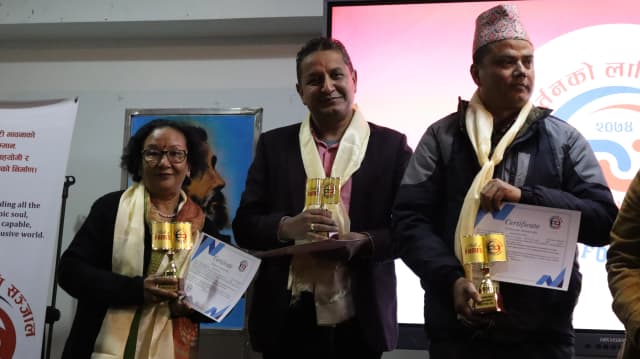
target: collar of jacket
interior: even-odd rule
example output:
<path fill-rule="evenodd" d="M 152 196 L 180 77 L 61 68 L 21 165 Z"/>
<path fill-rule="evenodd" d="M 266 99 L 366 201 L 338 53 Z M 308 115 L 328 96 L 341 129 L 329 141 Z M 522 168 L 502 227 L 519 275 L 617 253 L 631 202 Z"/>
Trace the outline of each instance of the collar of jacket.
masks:
<path fill-rule="evenodd" d="M 535 123 L 539 120 L 549 115 L 553 111 L 550 109 L 541 107 L 533 106 L 524 124 L 514 139 L 514 143 L 518 140 L 525 134 L 530 126 Z M 458 96 L 458 105 L 457 114 L 459 126 L 460 130 L 465 134 L 467 134 L 465 123 L 466 112 L 469 102 Z"/>

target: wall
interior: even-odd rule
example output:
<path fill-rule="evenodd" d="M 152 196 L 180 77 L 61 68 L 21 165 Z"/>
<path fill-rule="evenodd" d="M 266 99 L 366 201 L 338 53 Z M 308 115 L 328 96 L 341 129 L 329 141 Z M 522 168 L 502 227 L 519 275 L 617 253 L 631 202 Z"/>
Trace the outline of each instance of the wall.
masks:
<path fill-rule="evenodd" d="M 200 19 L 207 20 L 293 17 L 302 16 L 308 16 L 317 17 L 322 15 L 322 1 L 309 0 L 217 0 L 213 3 L 209 0 L 186 0 L 178 1 L 156 0 L 138 0 L 134 2 L 127 0 L 4 0 L 0 5 L 0 24 L 69 23 L 80 23 L 126 21 L 158 21 Z"/>

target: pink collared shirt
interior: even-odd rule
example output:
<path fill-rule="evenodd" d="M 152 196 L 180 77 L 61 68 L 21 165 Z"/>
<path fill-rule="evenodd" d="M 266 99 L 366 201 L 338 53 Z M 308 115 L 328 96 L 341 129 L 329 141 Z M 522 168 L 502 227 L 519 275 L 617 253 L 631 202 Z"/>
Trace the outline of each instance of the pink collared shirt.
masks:
<path fill-rule="evenodd" d="M 312 131 L 314 140 L 320 156 L 326 176 L 329 177 L 331 174 L 331 170 L 336 157 L 339 145 L 339 142 L 331 145 L 328 145 L 324 142 L 318 139 Z M 349 209 L 352 186 L 352 179 L 350 178 L 346 183 L 342 185 L 340 195 L 341 193 L 341 200 L 347 214 L 349 213 Z"/>

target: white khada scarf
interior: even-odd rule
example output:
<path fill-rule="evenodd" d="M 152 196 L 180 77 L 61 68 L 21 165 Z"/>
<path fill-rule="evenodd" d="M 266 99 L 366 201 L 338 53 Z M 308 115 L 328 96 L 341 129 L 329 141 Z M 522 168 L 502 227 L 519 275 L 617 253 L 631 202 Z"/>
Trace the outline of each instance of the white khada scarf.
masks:
<path fill-rule="evenodd" d="M 291 264 L 289 282 L 293 301 L 297 300 L 303 291 L 314 293 L 314 298 L 318 325 L 334 325 L 353 317 L 355 313 L 351 291 L 351 279 L 345 262 L 332 259 L 324 258 L 320 255 L 305 254 L 293 256 Z M 342 187 L 359 168 L 365 156 L 370 134 L 370 128 L 360 111 L 354 106 L 354 114 L 340 141 L 336 157 L 331 170 L 330 177 L 340 177 Z M 310 115 L 302 122 L 299 133 L 299 141 L 302 158 L 307 178 L 327 178 L 311 129 Z M 341 200 L 339 206 L 343 209 L 332 214 L 338 225 L 340 233 L 350 233 L 350 222 Z"/>
<path fill-rule="evenodd" d="M 476 91 L 470 101 L 465 114 L 465 123 L 466 129 L 481 168 L 475 177 L 465 197 L 456 227 L 454 248 L 456 256 L 462 264 L 462 238 L 466 235 L 473 234 L 480 203 L 480 194 L 483 188 L 493 177 L 495 168 L 502 160 L 506 149 L 512 142 L 525 123 L 528 115 L 532 108 L 531 102 L 527 102 L 520 111 L 515 121 L 496 146 L 490 159 L 491 149 L 491 139 L 493 128 L 493 117 L 484 106 Z M 469 279 L 471 273 L 466 273 Z M 465 267 L 465 273 L 469 270 Z"/>
<path fill-rule="evenodd" d="M 115 224 L 112 257 L 112 272 L 128 276 L 144 276 L 143 272 L 145 208 L 145 187 L 139 183 L 135 183 L 121 195 Z M 143 306 L 140 317 L 139 328 L 153 328 L 153 330 L 139 330 L 136 342 L 136 349 L 135 358 L 175 359 L 174 350 L 173 330 L 169 307 L 167 301 Z M 120 308 L 110 307 L 107 311 L 95 344 L 91 359 L 111 359 L 122 358 L 124 353 L 133 320 L 138 306 Z M 178 277 L 184 275 L 186 264 L 190 251 L 180 251 L 175 254 L 174 260 L 179 270 Z M 165 255 L 156 273 L 164 273 L 168 268 L 168 259 Z M 186 195 L 181 191 L 181 201 L 178 212 L 186 200 Z"/>

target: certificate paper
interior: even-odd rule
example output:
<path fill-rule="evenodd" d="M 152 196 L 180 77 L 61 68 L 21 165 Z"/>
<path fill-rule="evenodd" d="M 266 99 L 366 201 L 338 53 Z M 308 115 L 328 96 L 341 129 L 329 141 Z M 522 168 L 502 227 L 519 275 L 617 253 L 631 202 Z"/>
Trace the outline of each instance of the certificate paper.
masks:
<path fill-rule="evenodd" d="M 508 282 L 567 291 L 574 260 L 581 213 L 577 211 L 512 203 L 505 203 L 499 212 L 488 213 L 480 210 L 476 222 L 476 233 L 500 232 L 505 234 L 506 240 L 507 261 L 491 264 L 491 276 L 498 281 Z"/>
<path fill-rule="evenodd" d="M 257 271 L 261 260 L 231 245 L 221 241 L 203 232 L 191 259 L 185 281 L 185 301 L 191 305 L 193 309 L 218 322 L 222 321 L 236 304 L 247 289 Z"/>

